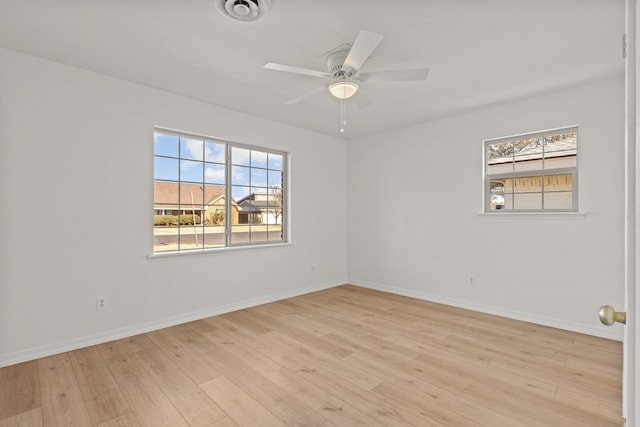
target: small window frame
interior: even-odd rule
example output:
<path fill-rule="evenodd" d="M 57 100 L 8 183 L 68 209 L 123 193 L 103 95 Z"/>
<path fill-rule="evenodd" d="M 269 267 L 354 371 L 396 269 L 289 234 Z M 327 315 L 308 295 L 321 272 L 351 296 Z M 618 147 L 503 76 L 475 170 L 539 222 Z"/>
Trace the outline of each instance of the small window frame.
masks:
<path fill-rule="evenodd" d="M 578 165 L 579 159 L 578 152 L 579 130 L 577 125 L 565 127 L 484 140 L 482 145 L 483 151 L 483 188 L 482 197 L 483 213 L 489 214 L 520 213 L 549 213 L 578 212 L 579 207 L 578 174 Z M 542 144 L 542 153 L 540 159 L 542 167 L 523 171 L 516 171 L 516 149 L 513 150 L 513 160 L 510 162 L 513 166 L 511 171 L 493 173 L 489 173 L 488 146 L 524 139 L 543 139 L 547 137 L 575 133 L 575 147 L 573 155 L 575 156 L 575 166 L 544 169 L 544 163 L 547 158 L 544 153 L 544 144 Z M 514 206 L 506 209 L 492 208 L 492 200 L 491 181 L 505 179 L 541 178 L 541 190 L 531 194 L 540 194 L 541 202 L 541 209 L 524 208 L 520 210 Z M 554 193 L 554 191 L 544 191 L 545 177 L 566 175 L 571 177 L 571 208 L 544 208 L 545 194 Z M 517 193 L 513 189 L 511 193 L 511 204 L 515 203 L 513 199 Z M 572 149 L 566 152 L 571 153 Z M 508 165 L 509 161 L 503 164 Z M 515 184 L 510 187 L 515 188 Z M 570 153 L 567 157 L 571 157 Z"/>

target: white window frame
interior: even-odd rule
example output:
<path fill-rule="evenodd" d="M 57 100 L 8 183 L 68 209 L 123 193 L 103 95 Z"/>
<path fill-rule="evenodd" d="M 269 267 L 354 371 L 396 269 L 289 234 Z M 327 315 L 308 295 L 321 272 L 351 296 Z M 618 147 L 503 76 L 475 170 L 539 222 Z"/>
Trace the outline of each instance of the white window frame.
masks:
<path fill-rule="evenodd" d="M 495 215 L 514 213 L 572 213 L 578 212 L 579 207 L 578 202 L 578 168 L 579 160 L 578 152 L 579 130 L 577 125 L 565 127 L 515 135 L 510 136 L 484 140 L 482 145 L 483 151 L 483 213 L 488 214 Z M 543 165 L 541 169 L 516 172 L 516 171 L 507 172 L 488 175 L 487 145 L 520 139 L 531 138 L 543 138 L 547 136 L 571 132 L 576 132 L 576 167 L 549 169 L 544 169 L 544 155 L 541 160 Z M 492 180 L 507 179 L 511 178 L 515 179 L 525 177 L 542 177 L 543 187 L 541 191 L 542 203 L 542 209 L 491 209 L 491 190 L 490 185 Z M 544 177 L 554 175 L 572 175 L 572 207 L 565 209 L 545 209 L 544 204 Z M 513 163 L 515 169 L 515 160 Z"/>
<path fill-rule="evenodd" d="M 289 199 L 289 171 L 290 154 L 285 151 L 241 143 L 221 138 L 168 128 L 155 126 L 153 136 L 157 133 L 203 140 L 225 145 L 225 174 L 224 195 L 225 199 L 224 214 L 225 218 L 224 227 L 224 246 L 172 250 L 168 251 L 156 251 L 154 242 L 155 236 L 152 231 L 152 246 L 149 258 L 168 256 L 210 253 L 246 248 L 250 248 L 281 246 L 290 242 L 289 229 L 290 218 Z M 282 232 L 282 240 L 269 240 L 249 242 L 232 242 L 233 225 L 231 219 L 232 203 L 227 202 L 233 200 L 232 193 L 233 189 L 232 174 L 232 152 L 233 148 L 257 151 L 264 153 L 282 156 L 282 178 L 281 182 L 282 188 L 281 226 Z M 156 180 L 154 167 L 152 182 Z M 176 182 L 179 186 L 182 181 L 178 179 Z M 154 148 L 153 159 L 157 157 Z M 155 205 L 155 196 L 151 198 Z M 178 157 L 178 162 L 185 158 Z M 250 170 L 254 166 L 247 166 Z M 152 210 L 155 214 L 155 206 Z"/>

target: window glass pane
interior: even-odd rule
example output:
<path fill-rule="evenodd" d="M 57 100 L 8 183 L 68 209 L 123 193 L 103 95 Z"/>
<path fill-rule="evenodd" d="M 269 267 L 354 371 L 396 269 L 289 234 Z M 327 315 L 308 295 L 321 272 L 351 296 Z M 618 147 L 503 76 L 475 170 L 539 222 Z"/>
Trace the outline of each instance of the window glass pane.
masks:
<path fill-rule="evenodd" d="M 524 138 L 514 141 L 514 152 L 515 150 L 514 159 L 514 172 L 523 171 L 538 170 L 542 168 L 542 138 Z"/>
<path fill-rule="evenodd" d="M 159 133 L 154 133 L 154 154 L 164 156 L 178 157 L 178 136 Z"/>
<path fill-rule="evenodd" d="M 513 204 L 513 194 L 511 193 L 505 193 L 504 198 L 504 204 L 501 210 L 508 210 L 510 211 L 514 209 Z"/>
<path fill-rule="evenodd" d="M 260 169 L 252 168 L 251 171 L 251 185 L 253 186 L 257 186 L 266 187 L 267 185 L 267 171 L 264 169 Z"/>
<path fill-rule="evenodd" d="M 277 187 L 281 188 L 282 186 L 282 172 L 280 171 L 275 171 L 269 170 L 268 173 L 268 180 L 267 185 L 270 187 Z"/>
<path fill-rule="evenodd" d="M 205 225 L 203 229 L 204 233 L 203 241 L 203 245 L 205 248 L 209 248 L 225 246 L 225 229 L 222 223 L 218 225 Z M 224 216 L 223 211 L 220 215 Z"/>
<path fill-rule="evenodd" d="M 518 193 L 513 195 L 513 210 L 542 210 L 542 193 Z"/>
<path fill-rule="evenodd" d="M 503 141 L 503 142 L 487 144 L 486 149 L 487 176 L 499 173 L 508 173 L 513 171 L 513 141 Z"/>
<path fill-rule="evenodd" d="M 545 157 L 547 158 L 571 154 L 575 155 L 577 152 L 577 132 L 564 132 L 546 136 L 545 135 L 544 142 Z"/>
<path fill-rule="evenodd" d="M 154 252 L 170 251 L 174 251 L 178 250 L 178 229 L 176 225 L 171 226 L 154 226 Z"/>
<path fill-rule="evenodd" d="M 490 181 L 489 208 L 491 210 L 499 210 L 505 208 L 505 198 L 507 191 L 507 185 L 509 188 L 509 193 L 511 186 L 511 179 L 493 179 Z"/>
<path fill-rule="evenodd" d="M 234 200 L 234 201 L 238 202 L 239 201 L 250 194 L 250 190 L 249 187 L 243 186 L 233 186 L 232 189 L 232 196 Z"/>
<path fill-rule="evenodd" d="M 270 153 L 268 155 L 268 168 L 272 170 L 276 170 L 280 171 L 284 168 L 282 168 L 283 157 L 284 156 L 276 154 Z"/>
<path fill-rule="evenodd" d="M 272 241 L 282 241 L 283 239 L 283 229 L 282 225 L 269 225 L 267 229 L 267 240 Z"/>
<path fill-rule="evenodd" d="M 545 191 L 571 191 L 573 188 L 573 178 L 572 174 L 559 174 L 557 175 L 549 175 L 544 177 L 544 183 Z"/>
<path fill-rule="evenodd" d="M 513 165 L 514 172 L 523 172 L 534 171 L 542 169 L 542 159 L 529 159 L 525 160 L 517 159 Z"/>
<path fill-rule="evenodd" d="M 202 209 L 203 205 L 203 185 L 194 184 L 181 182 L 179 187 L 180 195 L 180 208 L 183 210 L 189 210 L 190 213 L 192 209 L 193 210 L 197 210 L 196 214 L 200 214 L 200 210 Z"/>
<path fill-rule="evenodd" d="M 572 209 L 573 199 L 573 192 L 569 191 L 564 192 L 545 192 L 544 197 L 544 209 L 559 209 L 561 210 Z"/>
<path fill-rule="evenodd" d="M 252 243 L 260 242 L 264 242 L 268 241 L 267 225 L 260 224 L 256 225 L 255 224 L 251 226 L 251 234 L 250 238 Z"/>
<path fill-rule="evenodd" d="M 548 170 L 551 169 L 577 168 L 577 157 L 574 155 L 570 155 L 568 156 L 555 157 L 549 158 L 544 160 L 544 169 Z"/>
<path fill-rule="evenodd" d="M 486 156 L 488 164 L 503 163 L 512 161 L 514 150 L 513 141 L 502 141 L 504 142 L 491 143 L 487 144 L 487 149 Z"/>
<path fill-rule="evenodd" d="M 190 212 L 180 216 L 180 221 L 182 225 L 179 228 L 179 250 L 186 250 L 201 249 L 204 247 L 203 234 L 203 227 L 197 224 L 193 226 L 193 217 Z M 195 221 L 198 221 L 197 216 Z"/>
<path fill-rule="evenodd" d="M 204 205 L 207 206 L 211 205 L 220 206 L 224 207 L 225 203 L 225 187 L 222 185 L 204 185 Z"/>
<path fill-rule="evenodd" d="M 231 173 L 232 184 L 239 185 L 250 185 L 250 168 L 246 167 L 238 166 L 232 166 L 232 175 Z"/>
<path fill-rule="evenodd" d="M 230 239 L 231 239 L 231 244 L 236 244 L 251 243 L 251 227 L 249 224 L 250 216 L 247 214 L 240 214 L 239 219 L 239 224 L 233 225 L 232 227 Z"/>
<path fill-rule="evenodd" d="M 225 172 L 225 167 L 223 164 L 209 163 L 204 163 L 204 183 L 219 184 L 224 185 L 226 179 Z"/>
<path fill-rule="evenodd" d="M 577 132 L 569 132 L 550 135 L 545 137 L 545 160 L 544 169 L 577 168 Z"/>
<path fill-rule="evenodd" d="M 282 206 L 283 200 L 283 196 L 282 189 L 278 187 L 272 187 L 267 189 L 269 194 L 269 204 L 272 205 Z"/>
<path fill-rule="evenodd" d="M 204 160 L 210 162 L 222 163 L 223 165 L 225 162 L 225 156 L 226 148 L 225 144 L 212 142 L 210 141 L 205 141 L 205 149 L 204 156 L 205 156 Z"/>
<path fill-rule="evenodd" d="M 542 192 L 542 176 L 533 176 L 531 177 L 519 177 L 513 179 L 514 185 L 514 193 Z"/>
<path fill-rule="evenodd" d="M 543 166 L 543 160 L 540 158 L 536 159 L 532 158 L 528 158 L 526 155 L 521 157 L 516 157 L 514 165 L 514 172 L 518 172 L 531 171 L 541 170 Z"/>
<path fill-rule="evenodd" d="M 180 160 L 180 181 L 198 182 L 202 183 L 203 179 L 203 164 L 202 162 L 187 160 Z"/>
<path fill-rule="evenodd" d="M 223 186 L 205 185 L 204 206 L 204 216 L 203 220 L 205 224 L 214 225 L 224 225 L 225 211 L 226 204 L 224 192 L 225 190 Z"/>
<path fill-rule="evenodd" d="M 179 199 L 178 182 L 159 181 L 154 181 L 154 210 L 167 209 L 173 210 L 178 209 Z M 166 215 L 166 212 L 162 213 Z"/>
<path fill-rule="evenodd" d="M 251 152 L 251 167 L 267 168 L 267 154 L 268 153 L 259 151 L 253 150 Z"/>
<path fill-rule="evenodd" d="M 154 157 L 154 180 L 168 180 L 177 181 L 179 178 L 178 172 L 179 170 L 179 160 L 161 157 Z"/>
<path fill-rule="evenodd" d="M 232 159 L 231 160 L 234 165 L 250 166 L 250 150 L 236 147 L 232 147 L 231 151 L 231 155 Z"/>
<path fill-rule="evenodd" d="M 184 159 L 203 160 L 204 152 L 204 141 L 199 139 L 194 139 L 182 136 L 180 139 L 180 157 Z"/>

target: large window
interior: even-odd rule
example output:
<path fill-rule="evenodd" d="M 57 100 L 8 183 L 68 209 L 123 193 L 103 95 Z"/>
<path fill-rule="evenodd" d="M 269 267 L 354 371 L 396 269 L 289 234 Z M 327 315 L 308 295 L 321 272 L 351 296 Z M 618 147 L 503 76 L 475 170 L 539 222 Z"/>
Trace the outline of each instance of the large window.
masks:
<path fill-rule="evenodd" d="M 578 211 L 577 170 L 577 153 L 578 131 L 577 127 L 572 127 L 505 138 L 484 141 L 485 162 L 484 166 L 485 174 L 484 207 L 485 212 L 522 211 L 526 212 L 549 211 Z"/>
<path fill-rule="evenodd" d="M 286 241 L 286 204 L 285 191 L 287 155 L 283 152 L 228 142 L 205 137 L 157 129 L 154 134 L 154 253 L 193 251 L 224 247 L 273 243 Z"/>

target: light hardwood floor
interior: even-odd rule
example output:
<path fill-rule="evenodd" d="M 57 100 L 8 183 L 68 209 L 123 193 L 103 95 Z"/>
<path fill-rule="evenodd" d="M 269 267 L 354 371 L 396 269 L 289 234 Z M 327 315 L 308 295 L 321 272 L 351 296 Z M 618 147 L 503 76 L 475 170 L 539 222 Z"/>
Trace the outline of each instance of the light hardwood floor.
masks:
<path fill-rule="evenodd" d="M 621 343 L 347 285 L 0 369 L 0 426 L 251 426 L 511 426 L 619 426 L 621 417 Z"/>

